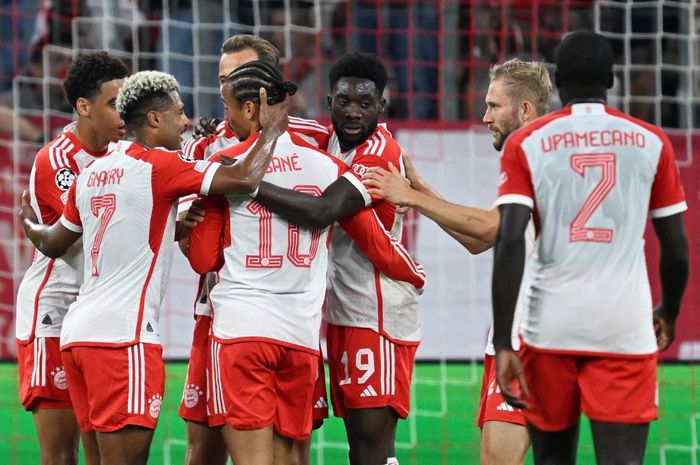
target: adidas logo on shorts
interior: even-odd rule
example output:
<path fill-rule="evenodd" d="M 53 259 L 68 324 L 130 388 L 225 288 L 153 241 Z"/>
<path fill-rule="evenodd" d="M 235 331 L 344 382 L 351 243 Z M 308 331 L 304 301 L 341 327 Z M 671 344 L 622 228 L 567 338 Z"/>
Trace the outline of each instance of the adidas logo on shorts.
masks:
<path fill-rule="evenodd" d="M 496 409 L 496 410 L 513 412 L 518 411 L 522 410 L 521 409 L 513 407 L 506 402 L 504 400 Z"/>
<path fill-rule="evenodd" d="M 368 385 L 363 391 L 360 395 L 360 397 L 374 397 L 378 395 L 375 390 L 371 385 Z"/>
<path fill-rule="evenodd" d="M 320 409 L 327 408 L 328 406 L 326 399 L 323 397 L 321 397 L 315 402 L 314 407 Z"/>

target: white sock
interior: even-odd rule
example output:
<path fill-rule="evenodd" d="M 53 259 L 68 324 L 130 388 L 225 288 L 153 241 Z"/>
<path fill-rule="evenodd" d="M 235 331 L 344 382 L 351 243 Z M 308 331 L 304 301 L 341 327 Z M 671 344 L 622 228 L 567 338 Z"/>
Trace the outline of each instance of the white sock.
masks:
<path fill-rule="evenodd" d="M 389 457 L 388 456 L 386 465 L 399 465 L 398 459 L 395 457 Z"/>

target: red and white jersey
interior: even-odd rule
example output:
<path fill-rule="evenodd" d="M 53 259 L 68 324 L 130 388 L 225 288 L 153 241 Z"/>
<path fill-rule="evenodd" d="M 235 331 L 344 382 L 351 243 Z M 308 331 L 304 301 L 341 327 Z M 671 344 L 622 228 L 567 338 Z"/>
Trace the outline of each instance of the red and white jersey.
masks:
<path fill-rule="evenodd" d="M 159 343 L 159 311 L 171 265 L 177 200 L 181 196 L 196 193 L 207 194 L 212 179 L 219 165 L 204 161 L 189 161 L 182 153 L 159 149 L 147 149 L 137 144 L 121 141 L 109 156 L 90 164 L 76 180 L 71 190 L 61 221 L 66 228 L 83 234 L 84 264 L 84 281 L 78 296 L 65 317 L 61 334 L 61 349 L 73 346 L 122 346 L 140 343 Z"/>
<path fill-rule="evenodd" d="M 189 158 L 197 160 L 207 160 L 216 153 L 239 143 L 239 139 L 230 127 L 227 118 L 216 127 L 216 133 L 211 136 L 188 140 L 182 152 Z M 296 117 L 289 117 L 289 131 L 312 145 L 323 149 L 327 146 L 330 135 L 329 129 L 315 121 Z M 209 290 L 213 283 L 214 278 L 210 276 L 205 279 L 201 279 L 194 311 L 195 315 L 211 316 L 211 306 L 208 299 Z M 178 208 L 178 213 L 185 211 L 189 208 L 196 197 L 189 197 L 181 198 Z"/>
<path fill-rule="evenodd" d="M 326 286 L 329 239 L 329 228 L 319 229 L 300 227 L 272 213 L 260 203 L 247 196 L 212 196 L 202 201 L 206 212 L 204 222 L 193 229 L 190 238 L 189 260 L 199 274 L 221 268 L 218 282 L 211 291 L 210 298 L 213 309 L 213 334 L 220 341 L 266 340 L 316 353 L 318 349 L 321 312 Z M 304 141 L 290 131 L 278 138 L 273 157 L 264 180 L 279 186 L 319 196 L 347 167 L 332 157 Z M 344 221 L 353 239 L 375 260 L 380 261 L 383 269 L 390 269 L 416 286 L 423 286 L 424 276 L 419 265 L 413 263 L 399 242 L 388 234 L 368 208 Z M 234 157 L 246 157 L 257 138 L 257 133 L 238 145 L 225 150 L 224 155 Z"/>
<path fill-rule="evenodd" d="M 60 337 L 62 322 L 70 304 L 75 300 L 83 278 L 83 269 L 82 246 L 79 240 L 63 257 L 51 259 L 35 250 L 33 261 L 19 286 L 16 304 L 16 336 L 19 342 L 28 343 L 35 337 Z M 94 153 L 85 148 L 71 131 L 74 125 L 66 131 L 60 134 L 38 152 L 31 171 L 29 189 L 31 205 L 40 223 L 49 225 L 55 223 L 60 217 L 68 195 L 68 191 L 77 175 L 91 162 L 107 154 L 107 152 Z"/>
<path fill-rule="evenodd" d="M 331 259 L 326 317 L 329 323 L 342 326 L 370 328 L 394 341 L 409 344 L 418 344 L 420 340 L 421 320 L 419 309 L 417 288 L 405 282 L 392 280 L 378 270 L 359 249 L 343 230 L 339 230 L 332 236 Z M 385 229 L 399 239 L 402 232 L 402 217 L 396 213 L 396 207 L 389 202 L 370 195 L 360 179 L 369 167 L 379 166 L 389 171 L 390 162 L 404 173 L 401 147 L 384 126 L 380 124 L 364 143 L 347 152 L 342 152 L 336 135 L 332 133 L 328 148 L 329 152 L 344 162 L 351 169 L 342 175 L 351 182 L 364 197 L 366 205 L 372 205 L 371 209 Z"/>
<path fill-rule="evenodd" d="M 637 355 L 654 353 L 657 349 L 652 322 L 652 303 L 645 261 L 643 236 L 649 212 L 653 219 L 677 214 L 687 209 L 672 147 L 666 135 L 658 128 L 602 104 L 583 103 L 570 106 L 541 118 L 512 134 L 506 143 L 501 161 L 501 182 L 497 204 L 520 204 L 531 207 L 539 238 L 524 277 L 525 305 L 527 311 L 521 331 L 526 342 L 534 347 L 566 352 Z"/>

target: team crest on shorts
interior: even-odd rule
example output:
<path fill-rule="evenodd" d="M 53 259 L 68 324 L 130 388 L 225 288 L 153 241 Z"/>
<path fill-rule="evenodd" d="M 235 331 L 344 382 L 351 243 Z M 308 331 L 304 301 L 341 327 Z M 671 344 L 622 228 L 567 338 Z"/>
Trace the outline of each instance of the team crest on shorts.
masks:
<path fill-rule="evenodd" d="M 56 173 L 55 180 L 57 187 L 65 192 L 69 189 L 76 178 L 76 176 L 74 172 L 67 168 L 62 168 Z"/>
<path fill-rule="evenodd" d="M 67 383 L 65 371 L 63 366 L 59 366 L 50 372 L 53 378 L 53 382 L 56 387 L 61 390 L 65 390 L 69 388 Z"/>
<path fill-rule="evenodd" d="M 187 384 L 183 396 L 184 403 L 187 408 L 194 408 L 198 403 L 203 392 L 198 385 L 192 384 Z"/>
<path fill-rule="evenodd" d="M 158 394 L 154 394 L 148 401 L 149 407 L 149 413 L 152 418 L 157 419 L 160 413 L 162 404 L 162 395 Z"/>

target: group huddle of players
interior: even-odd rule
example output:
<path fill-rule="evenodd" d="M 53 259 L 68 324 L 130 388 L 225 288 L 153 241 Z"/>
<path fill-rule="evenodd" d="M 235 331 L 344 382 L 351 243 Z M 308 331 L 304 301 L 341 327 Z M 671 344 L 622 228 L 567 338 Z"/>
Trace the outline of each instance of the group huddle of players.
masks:
<path fill-rule="evenodd" d="M 175 77 L 155 70 L 129 74 L 121 62 L 103 52 L 81 55 L 70 68 L 63 87 L 79 118 L 37 154 L 20 214 L 25 231 L 38 250 L 20 286 L 17 301 L 17 335 L 21 401 L 34 415 L 43 463 L 76 463 L 80 436 L 87 464 L 145 464 L 164 395 L 165 373 L 157 323 L 176 241 L 200 278 L 193 343 L 179 415 L 187 422 L 187 464 L 224 464 L 230 455 L 235 465 L 309 463 L 309 436 L 328 414 L 320 339 L 321 318 L 327 322 L 326 350 L 334 415 L 344 418 L 351 464 L 398 464 L 393 444 L 398 419 L 409 415 L 411 378 L 421 325 L 418 300 L 426 275 L 399 242 L 403 222 L 396 205 L 413 207 L 430 218 L 474 254 L 496 245 L 494 276 L 494 345 L 489 347 L 479 415 L 483 463 L 521 463 L 532 439 L 537 463 L 575 443 L 578 429 L 571 426 L 582 410 L 598 423 L 647 425 L 656 415 L 653 398 L 655 348 L 648 343 L 652 316 L 640 317 L 651 300 L 643 295 L 633 302 L 627 296 L 644 287 L 638 239 L 650 207 L 664 249 L 682 233 L 683 194 L 667 139 L 655 128 L 635 122 L 603 105 L 611 67 L 603 57 L 602 86 L 580 86 L 580 76 L 564 72 L 573 64 L 558 58 L 560 96 L 567 109 L 537 119 L 548 111 L 553 89 L 544 65 L 513 60 L 492 67 L 484 120 L 494 135 L 494 148 L 504 151 L 498 209 L 484 210 L 448 203 L 422 180 L 387 128 L 378 123 L 385 106 L 386 69 L 375 55 L 352 53 L 339 57 L 329 72 L 330 127 L 288 115 L 289 99 L 297 88 L 279 72 L 279 52 L 268 42 L 253 35 L 237 35 L 224 42 L 218 71 L 225 118 L 211 135 L 195 138 L 180 147 L 188 122 Z M 545 154 L 536 141 L 563 131 L 594 129 L 598 116 L 616 120 L 617 131 L 637 131 L 646 143 L 636 149 L 650 160 L 640 168 L 630 146 L 556 157 L 571 148 L 563 144 Z M 561 330 L 578 320 L 565 300 L 579 289 L 582 262 L 608 277 L 605 295 L 586 303 L 598 309 L 590 324 L 574 336 Z M 592 388 L 591 379 L 620 372 L 616 359 L 645 379 L 644 385 L 612 384 L 636 392 L 634 412 L 601 410 L 607 395 Z M 616 184 L 623 184 L 635 199 L 632 217 L 616 204 L 607 206 L 604 218 L 623 218 L 613 234 L 631 245 L 619 250 L 611 229 L 589 226 L 598 208 Z M 668 346 L 684 285 L 681 265 L 665 263 L 683 286 L 663 289 L 667 298 L 654 317 Z M 605 309 L 618 281 L 619 310 L 633 339 L 621 340 Z M 647 430 L 599 427 L 602 434 L 636 446 Z M 515 312 L 526 253 L 524 234 L 531 217 L 539 238 L 526 271 Z M 585 360 L 590 372 L 576 371 L 569 359 L 605 353 L 602 364 Z M 600 36 L 574 33 L 570 50 L 585 49 Z M 565 196 L 555 194 L 566 177 L 588 183 Z M 513 350 L 524 313 L 522 354 L 526 377 Z M 563 372 L 571 386 L 582 385 L 579 395 L 555 387 Z M 611 329 L 608 342 L 590 341 L 601 325 Z M 620 181 L 616 166 L 639 177 Z M 603 176 L 589 180 L 585 172 L 600 168 Z M 551 397 L 557 389 L 568 394 L 558 400 Z"/>

